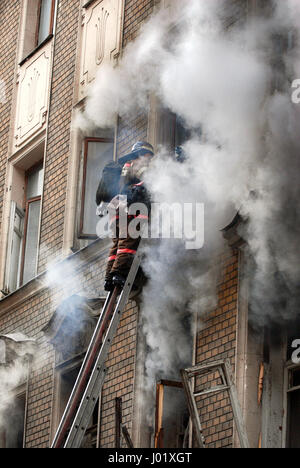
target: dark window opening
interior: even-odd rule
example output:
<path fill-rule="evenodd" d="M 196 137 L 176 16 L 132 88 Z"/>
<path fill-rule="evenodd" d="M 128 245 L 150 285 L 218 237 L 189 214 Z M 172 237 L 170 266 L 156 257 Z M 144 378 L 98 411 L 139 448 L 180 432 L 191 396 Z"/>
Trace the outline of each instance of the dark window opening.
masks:
<path fill-rule="evenodd" d="M 16 396 L 11 404 L 7 408 L 3 414 L 1 419 L 0 434 L 0 448 L 24 448 L 24 425 L 25 419 L 26 397 L 26 393 L 21 394 Z"/>
<path fill-rule="evenodd" d="M 299 429 L 300 413 L 300 368 L 296 368 L 289 371 L 289 379 L 288 400 L 287 429 L 287 448 L 300 448 L 300 433 Z"/>
<path fill-rule="evenodd" d="M 95 201 L 97 189 L 103 168 L 111 160 L 113 160 L 113 152 L 114 148 L 113 139 L 107 138 L 85 138 L 84 143 L 83 168 L 81 205 L 80 214 L 79 233 L 78 237 L 81 239 L 97 239 L 96 228 L 99 219 L 96 214 L 96 203 Z"/>
<path fill-rule="evenodd" d="M 155 428 L 155 448 L 183 448 L 188 446 L 188 441 L 189 415 L 186 402 L 186 398 L 182 386 L 181 382 L 162 380 L 157 383 L 156 403 Z"/>
<path fill-rule="evenodd" d="M 159 114 L 159 119 L 158 132 L 157 139 L 158 145 L 162 145 L 166 147 L 171 153 L 175 153 L 175 148 L 183 145 L 190 139 L 195 136 L 201 139 L 201 128 L 190 128 L 184 120 L 184 119 L 168 110 L 169 109 L 160 109 Z"/>
<path fill-rule="evenodd" d="M 61 374 L 60 383 L 60 389 L 59 412 L 59 420 L 62 416 L 74 386 L 78 374 L 80 369 L 80 365 L 74 368 L 66 371 Z M 99 404 L 99 399 L 94 410 L 90 421 L 88 426 L 82 443 L 81 448 L 98 448 L 98 426 Z"/>

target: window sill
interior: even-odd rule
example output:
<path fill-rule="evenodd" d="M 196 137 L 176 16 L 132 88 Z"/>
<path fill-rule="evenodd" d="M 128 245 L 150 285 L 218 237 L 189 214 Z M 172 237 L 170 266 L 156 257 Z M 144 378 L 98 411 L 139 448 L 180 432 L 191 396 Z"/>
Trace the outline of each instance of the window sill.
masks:
<path fill-rule="evenodd" d="M 23 59 L 22 60 L 19 64 L 19 66 L 21 66 L 25 63 L 41 49 L 42 49 L 44 45 L 50 41 L 55 36 L 52 34 L 50 34 L 43 42 L 36 47 L 35 48 L 34 50 Z"/>

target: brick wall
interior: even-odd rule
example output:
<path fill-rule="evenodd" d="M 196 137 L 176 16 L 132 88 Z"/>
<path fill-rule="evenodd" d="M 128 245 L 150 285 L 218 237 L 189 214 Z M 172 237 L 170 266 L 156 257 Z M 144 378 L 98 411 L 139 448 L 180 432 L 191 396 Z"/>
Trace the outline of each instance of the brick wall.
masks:
<path fill-rule="evenodd" d="M 196 360 L 196 364 L 207 363 L 221 359 L 229 358 L 234 371 L 235 361 L 236 335 L 237 313 L 238 281 L 238 251 L 235 250 L 230 253 L 223 256 L 222 261 L 222 273 L 220 282 L 218 286 L 218 304 L 216 309 L 207 316 L 201 318 L 201 330 L 198 334 L 197 339 Z M 227 392 L 214 394 L 209 397 L 198 397 L 198 406 L 203 427 L 204 436 L 208 447 L 213 448 L 223 448 L 232 446 L 233 426 L 233 418 L 229 398 Z M 210 376 L 203 377 L 196 379 L 195 387 L 195 391 L 199 391 L 200 388 L 222 384 L 218 379 L 218 375 L 211 374 Z"/>
<path fill-rule="evenodd" d="M 62 247 L 65 209 L 68 163 L 70 152 L 70 128 L 72 115 L 75 72 L 76 52 L 78 32 L 78 25 L 80 10 L 80 0 L 59 0 L 58 5 L 57 25 L 55 43 L 53 73 L 51 90 L 50 111 L 48 129 L 49 134 L 46 149 L 45 173 L 40 242 L 42 249 L 39 264 L 39 271 L 44 271 L 49 253 L 54 256 L 60 253 Z"/>
<path fill-rule="evenodd" d="M 127 43 L 133 40 L 136 36 L 142 24 L 149 16 L 153 12 L 154 0 L 138 0 L 140 1 L 132 0 L 125 0 L 124 22 L 123 41 L 123 47 L 125 47 Z"/>
<path fill-rule="evenodd" d="M 11 108 L 11 104 L 14 82 L 14 76 L 16 61 L 17 47 L 17 43 L 16 39 L 18 32 L 20 17 L 20 0 L 1 0 L 0 5 L 0 61 L 1 67 L 0 72 L 0 234 L 1 235 L 3 200 L 8 151 L 8 146 L 10 126 Z M 5 83 L 3 88 L 1 83 Z"/>

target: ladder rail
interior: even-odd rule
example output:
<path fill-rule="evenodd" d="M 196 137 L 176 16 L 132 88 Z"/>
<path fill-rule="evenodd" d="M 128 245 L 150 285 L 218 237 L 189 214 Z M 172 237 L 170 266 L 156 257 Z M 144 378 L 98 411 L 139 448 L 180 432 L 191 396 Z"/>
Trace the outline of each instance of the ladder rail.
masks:
<path fill-rule="evenodd" d="M 105 379 L 107 369 L 104 366 L 108 353 L 119 324 L 122 313 L 128 301 L 129 297 L 138 269 L 140 265 L 142 256 L 140 247 L 136 254 L 127 278 L 123 289 L 120 295 L 107 331 L 93 369 L 76 414 L 64 446 L 64 448 L 74 448 L 79 447 L 81 443 L 98 398 Z"/>
<path fill-rule="evenodd" d="M 91 340 L 73 388 L 65 409 L 51 446 L 51 448 L 59 448 L 65 436 L 74 413 L 74 409 L 77 405 L 81 396 L 82 388 L 87 381 L 89 372 L 92 366 L 95 354 L 99 345 L 100 334 L 105 317 L 112 304 L 115 300 L 117 291 L 115 290 L 110 292 L 107 296 L 105 303 L 103 307 Z"/>

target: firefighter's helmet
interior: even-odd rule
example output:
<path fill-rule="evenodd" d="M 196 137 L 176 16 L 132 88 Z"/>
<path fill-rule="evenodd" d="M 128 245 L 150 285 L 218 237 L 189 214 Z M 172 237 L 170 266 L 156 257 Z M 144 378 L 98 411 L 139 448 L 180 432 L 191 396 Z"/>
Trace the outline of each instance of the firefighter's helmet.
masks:
<path fill-rule="evenodd" d="M 154 150 L 153 146 L 149 143 L 145 141 L 137 141 L 133 146 L 131 152 L 124 156 L 119 159 L 119 163 L 124 163 L 131 160 L 136 159 L 140 156 L 145 154 L 149 154 L 154 155 Z"/>

